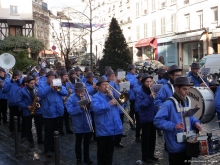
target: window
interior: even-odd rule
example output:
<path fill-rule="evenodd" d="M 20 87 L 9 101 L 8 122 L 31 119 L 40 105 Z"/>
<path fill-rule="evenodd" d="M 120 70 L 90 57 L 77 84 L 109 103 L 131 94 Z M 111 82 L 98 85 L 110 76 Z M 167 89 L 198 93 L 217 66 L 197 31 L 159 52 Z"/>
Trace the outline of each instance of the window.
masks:
<path fill-rule="evenodd" d="M 136 17 L 139 17 L 140 16 L 139 3 L 136 3 Z"/>
<path fill-rule="evenodd" d="M 152 23 L 152 36 L 156 36 L 156 20 L 153 20 Z"/>
<path fill-rule="evenodd" d="M 148 0 L 144 0 L 142 6 L 142 11 L 143 13 L 142 14 L 144 15 L 148 13 Z"/>
<path fill-rule="evenodd" d="M 147 38 L 148 36 L 148 30 L 147 23 L 145 23 L 144 26 L 144 38 Z"/>
<path fill-rule="evenodd" d="M 161 33 L 162 35 L 165 34 L 165 29 L 166 31 L 165 27 L 166 25 L 165 21 L 165 17 L 162 17 L 161 20 Z"/>
<path fill-rule="evenodd" d="M 156 4 L 155 0 L 152 0 L 152 11 L 155 11 L 156 9 Z"/>
<path fill-rule="evenodd" d="M 218 21 L 218 7 L 214 7 L 213 9 L 212 7 L 213 19 L 214 22 Z"/>
<path fill-rule="evenodd" d="M 136 33 L 137 37 L 136 35 L 137 40 L 140 40 L 140 27 L 138 26 L 136 26 Z"/>
<path fill-rule="evenodd" d="M 176 4 L 176 0 L 171 0 L 171 4 Z"/>
<path fill-rule="evenodd" d="M 10 14 L 17 15 L 18 13 L 18 7 L 16 6 L 10 6 Z"/>
<path fill-rule="evenodd" d="M 188 14 L 186 15 L 185 16 L 185 20 L 186 24 L 185 22 L 186 27 L 185 28 L 186 30 L 190 30 L 190 15 Z"/>
<path fill-rule="evenodd" d="M 172 32 L 176 32 L 176 14 L 172 14 L 171 17 L 171 30 Z"/>
<path fill-rule="evenodd" d="M 203 12 L 202 11 L 198 11 L 197 13 L 198 17 L 198 27 L 199 29 L 203 28 Z"/>

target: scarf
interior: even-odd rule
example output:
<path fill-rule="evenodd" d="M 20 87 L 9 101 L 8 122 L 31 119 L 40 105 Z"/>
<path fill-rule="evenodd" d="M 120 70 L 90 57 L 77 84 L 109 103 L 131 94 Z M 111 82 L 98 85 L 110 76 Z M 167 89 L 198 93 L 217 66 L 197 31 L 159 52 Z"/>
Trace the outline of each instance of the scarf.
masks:
<path fill-rule="evenodd" d="M 2 79 L 4 81 L 6 77 L 1 77 L 0 75 L 0 79 Z"/>
<path fill-rule="evenodd" d="M 150 88 L 149 88 L 144 85 L 142 85 L 142 88 L 144 92 L 148 95 L 152 94 L 151 93 L 151 92 Z"/>
<path fill-rule="evenodd" d="M 27 85 L 27 89 L 29 92 L 32 100 L 33 100 L 35 95 L 34 90 L 34 88 L 29 88 Z"/>
<path fill-rule="evenodd" d="M 183 96 L 176 91 L 175 91 L 173 95 L 173 96 L 178 102 L 179 103 L 180 102 L 182 106 L 184 106 L 184 102 L 186 102 L 186 97 Z"/>

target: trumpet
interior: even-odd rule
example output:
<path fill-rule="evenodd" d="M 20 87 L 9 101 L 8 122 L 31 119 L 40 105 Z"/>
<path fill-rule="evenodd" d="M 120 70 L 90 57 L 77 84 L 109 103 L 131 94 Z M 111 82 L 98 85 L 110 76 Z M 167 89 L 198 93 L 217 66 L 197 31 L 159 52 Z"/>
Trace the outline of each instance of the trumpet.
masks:
<path fill-rule="evenodd" d="M 37 98 L 38 92 L 35 88 L 35 93 L 32 105 L 31 112 L 30 111 L 31 115 L 35 115 L 38 108 L 40 108 L 40 103 L 38 101 L 38 96 Z"/>
<path fill-rule="evenodd" d="M 133 120 L 126 111 L 121 105 L 115 98 L 113 95 L 113 93 L 112 95 L 109 91 L 112 91 L 108 88 L 106 89 L 108 92 L 108 94 L 112 99 L 116 101 L 116 103 L 118 106 L 129 120 L 130 120 L 131 123 L 134 124 L 134 121 Z M 113 86 L 112 89 L 114 89 Z M 110 87 L 111 89 L 111 84 Z M 119 93 L 120 93 L 120 92 L 119 91 Z"/>
<path fill-rule="evenodd" d="M 86 105 L 83 105 L 84 109 L 85 109 L 85 113 L 87 121 L 91 131 L 94 132 L 93 125 L 92 127 L 92 122 L 89 115 L 89 112 Z M 86 88 L 85 87 L 85 92 L 88 98 L 88 103 L 91 103 L 91 99 L 88 92 Z M 81 100 L 84 100 L 84 96 L 82 95 L 80 95 Z"/>
<path fill-rule="evenodd" d="M 61 86 L 53 86 L 53 89 L 58 92 L 61 91 Z"/>
<path fill-rule="evenodd" d="M 119 99 L 118 100 L 120 104 L 122 104 L 126 102 L 129 98 L 129 94 L 125 92 L 127 91 L 125 90 L 121 93 L 118 91 L 113 87 L 109 84 L 110 89 L 116 92 L 116 93 L 119 97 Z"/>

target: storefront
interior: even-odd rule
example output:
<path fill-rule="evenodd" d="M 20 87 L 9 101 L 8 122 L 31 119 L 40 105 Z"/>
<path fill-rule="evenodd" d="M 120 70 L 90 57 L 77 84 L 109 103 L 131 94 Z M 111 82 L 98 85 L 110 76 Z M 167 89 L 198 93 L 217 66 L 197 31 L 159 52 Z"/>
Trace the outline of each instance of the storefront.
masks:
<path fill-rule="evenodd" d="M 215 54 L 220 54 L 220 28 L 218 28 L 212 32 L 212 37 L 211 37 L 213 52 Z"/>
<path fill-rule="evenodd" d="M 157 41 L 157 39 L 153 37 L 151 38 L 147 38 L 139 40 L 135 45 L 135 46 L 138 50 L 137 57 L 138 55 L 140 60 L 140 56 L 142 60 L 148 59 L 157 60 L 158 58 Z"/>
<path fill-rule="evenodd" d="M 161 55 L 164 59 L 164 65 L 169 66 L 176 64 L 178 64 L 178 58 L 177 43 L 172 43 L 172 40 L 173 36 L 168 37 L 162 38 L 157 39 L 158 47 L 158 59 Z"/>
<path fill-rule="evenodd" d="M 187 68 L 194 62 L 199 62 L 200 59 L 204 56 L 203 49 L 204 48 L 203 45 L 202 35 L 204 32 L 204 30 L 200 31 L 199 31 L 183 34 L 174 36 L 172 40 L 173 43 L 178 43 L 179 47 L 178 46 L 179 52 L 179 64 L 183 66 L 181 67 Z"/>

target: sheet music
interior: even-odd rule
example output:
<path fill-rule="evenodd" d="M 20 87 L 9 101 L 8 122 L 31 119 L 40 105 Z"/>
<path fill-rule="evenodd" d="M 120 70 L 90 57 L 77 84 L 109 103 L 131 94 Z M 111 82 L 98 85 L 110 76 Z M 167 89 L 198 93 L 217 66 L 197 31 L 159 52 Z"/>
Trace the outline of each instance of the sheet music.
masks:
<path fill-rule="evenodd" d="M 157 82 L 158 80 L 158 75 L 153 75 L 154 80 Z"/>
<path fill-rule="evenodd" d="M 201 68 L 201 70 L 200 71 L 202 75 L 208 75 L 210 72 L 210 68 Z"/>
<path fill-rule="evenodd" d="M 125 78 L 126 72 L 124 71 L 121 71 L 117 72 L 117 77 L 119 80 L 123 80 Z"/>
<path fill-rule="evenodd" d="M 123 89 L 130 90 L 130 82 L 128 81 L 124 82 L 119 83 L 120 91 L 121 92 L 125 90 Z"/>
<path fill-rule="evenodd" d="M 164 84 L 153 84 L 151 88 L 151 90 L 155 92 L 156 94 L 158 92 L 163 85 Z"/>
<path fill-rule="evenodd" d="M 55 78 L 57 79 L 53 79 L 52 82 L 53 86 L 62 86 L 62 83 L 60 78 Z"/>

